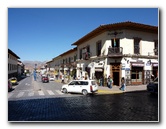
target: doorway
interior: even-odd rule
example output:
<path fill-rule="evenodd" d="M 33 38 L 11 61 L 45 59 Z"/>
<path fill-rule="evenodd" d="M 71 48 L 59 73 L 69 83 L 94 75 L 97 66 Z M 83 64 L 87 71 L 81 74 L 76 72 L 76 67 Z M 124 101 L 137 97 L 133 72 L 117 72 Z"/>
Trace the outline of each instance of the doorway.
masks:
<path fill-rule="evenodd" d="M 115 85 L 119 86 L 120 84 L 119 85 L 120 73 L 120 63 L 114 63 L 110 65 L 112 66 L 110 70 L 112 70 L 109 72 L 113 74 L 110 75 L 112 75 L 113 81 L 113 85 Z"/>
<path fill-rule="evenodd" d="M 113 72 L 113 84 L 117 86 L 119 86 L 119 72 Z"/>

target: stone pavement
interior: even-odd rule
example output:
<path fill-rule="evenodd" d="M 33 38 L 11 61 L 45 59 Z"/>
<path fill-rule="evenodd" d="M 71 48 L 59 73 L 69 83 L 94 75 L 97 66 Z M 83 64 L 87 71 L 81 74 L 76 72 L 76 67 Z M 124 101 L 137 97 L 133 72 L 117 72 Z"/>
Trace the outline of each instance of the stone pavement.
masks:
<path fill-rule="evenodd" d="M 119 90 L 119 86 L 112 86 L 112 88 L 111 89 L 105 86 L 103 87 L 104 86 L 99 86 L 98 89 L 98 94 L 117 94 L 126 92 L 139 91 L 145 91 L 146 89 L 146 85 L 129 85 L 131 86 L 126 86 L 126 91 L 123 91 Z M 61 80 L 55 80 L 55 82 L 61 83 Z"/>

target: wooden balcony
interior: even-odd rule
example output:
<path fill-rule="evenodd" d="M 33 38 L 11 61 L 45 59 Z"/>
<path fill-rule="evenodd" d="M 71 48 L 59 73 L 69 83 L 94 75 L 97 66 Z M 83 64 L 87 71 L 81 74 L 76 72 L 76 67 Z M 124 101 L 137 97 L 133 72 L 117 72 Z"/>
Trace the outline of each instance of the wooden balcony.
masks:
<path fill-rule="evenodd" d="M 112 47 L 108 48 L 108 57 L 122 57 L 123 55 L 123 48 L 121 47 L 113 47 L 111 48 Z"/>

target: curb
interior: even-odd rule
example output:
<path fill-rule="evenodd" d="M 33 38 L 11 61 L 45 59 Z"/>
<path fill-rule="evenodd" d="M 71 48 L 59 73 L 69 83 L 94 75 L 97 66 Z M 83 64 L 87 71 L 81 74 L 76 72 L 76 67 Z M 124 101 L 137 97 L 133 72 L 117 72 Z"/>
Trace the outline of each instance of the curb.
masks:
<path fill-rule="evenodd" d="M 98 94 L 120 94 L 125 92 L 122 91 L 115 91 L 103 90 L 98 90 Z"/>

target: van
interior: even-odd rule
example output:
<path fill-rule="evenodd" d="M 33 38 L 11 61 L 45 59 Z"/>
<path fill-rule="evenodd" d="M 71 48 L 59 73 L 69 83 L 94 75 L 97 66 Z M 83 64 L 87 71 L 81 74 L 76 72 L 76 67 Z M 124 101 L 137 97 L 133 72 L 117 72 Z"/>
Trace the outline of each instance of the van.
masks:
<path fill-rule="evenodd" d="M 95 80 L 74 80 L 70 82 L 69 83 L 62 86 L 61 91 L 64 93 L 83 93 L 81 94 L 85 95 L 97 92 L 98 90 L 98 86 Z"/>

